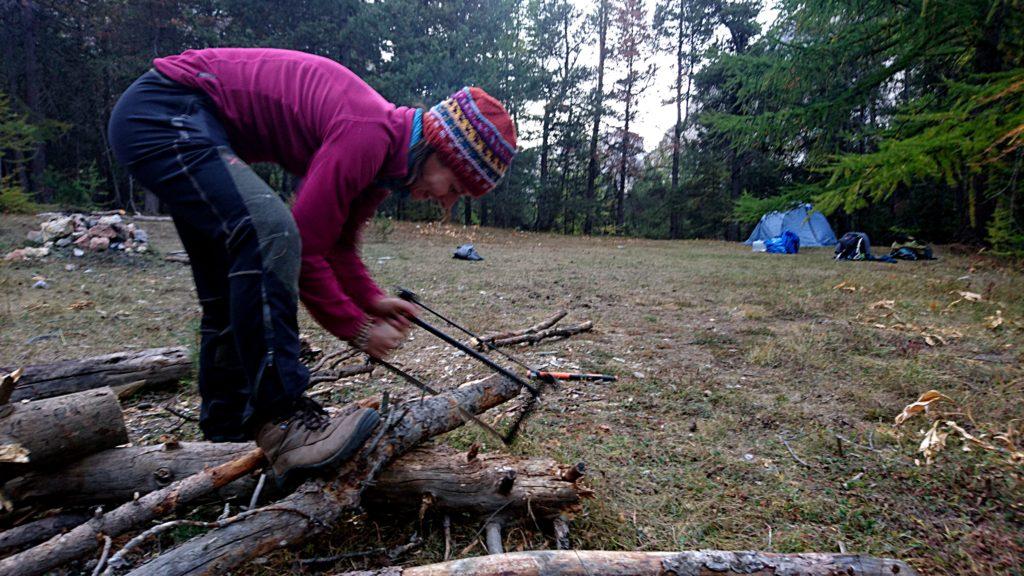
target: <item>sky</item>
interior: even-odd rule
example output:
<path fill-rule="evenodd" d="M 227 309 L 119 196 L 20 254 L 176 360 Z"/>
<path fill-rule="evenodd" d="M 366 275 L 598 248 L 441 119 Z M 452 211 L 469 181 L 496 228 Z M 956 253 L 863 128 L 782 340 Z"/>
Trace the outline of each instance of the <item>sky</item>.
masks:
<path fill-rule="evenodd" d="M 639 110 L 634 131 L 643 137 L 645 151 L 653 150 L 675 122 L 675 107 L 670 101 L 674 94 L 675 57 L 673 52 L 659 52 L 655 57 L 656 75 L 647 91 L 641 96 Z M 764 30 L 774 21 L 777 15 L 773 0 L 767 0 L 758 19 Z M 582 58 L 587 65 L 597 65 L 597 48 L 596 44 Z M 593 0 L 572 0 L 580 11 L 592 11 L 595 5 Z M 653 16 L 654 2 L 649 0 L 647 4 L 649 21 Z M 726 33 L 724 28 L 718 31 L 717 36 L 721 37 Z M 611 71 L 613 82 L 615 77 L 615 72 Z M 610 84 L 606 76 L 606 86 Z"/>

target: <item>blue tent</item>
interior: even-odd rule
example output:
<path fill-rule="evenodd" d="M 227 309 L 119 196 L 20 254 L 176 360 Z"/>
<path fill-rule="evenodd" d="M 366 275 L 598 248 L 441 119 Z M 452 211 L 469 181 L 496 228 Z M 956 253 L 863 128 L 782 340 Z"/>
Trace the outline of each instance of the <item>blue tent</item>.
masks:
<path fill-rule="evenodd" d="M 801 204 L 786 212 L 775 211 L 764 214 L 745 244 L 750 245 L 756 240 L 765 240 L 782 235 L 784 231 L 791 231 L 799 237 L 801 247 L 816 247 L 833 246 L 837 243 L 837 239 L 831 227 L 823 214 L 813 210 L 811 204 Z"/>

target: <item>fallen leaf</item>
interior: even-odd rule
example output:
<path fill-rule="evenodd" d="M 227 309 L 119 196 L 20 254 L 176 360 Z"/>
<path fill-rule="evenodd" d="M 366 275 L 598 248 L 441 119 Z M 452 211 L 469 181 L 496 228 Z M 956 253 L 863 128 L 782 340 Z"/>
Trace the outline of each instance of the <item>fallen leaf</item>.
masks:
<path fill-rule="evenodd" d="M 978 302 L 983 300 L 982 295 L 977 293 L 965 291 L 956 291 L 957 294 L 960 295 L 962 299 L 972 302 Z"/>
<path fill-rule="evenodd" d="M 86 300 L 81 300 L 74 302 L 68 306 L 68 309 L 73 310 L 81 310 L 92 307 L 96 304 L 92 301 Z"/>
<path fill-rule="evenodd" d="M 942 400 L 947 401 L 952 403 L 953 401 L 948 397 L 935 390 L 929 390 L 921 395 L 918 400 L 913 403 L 908 405 L 903 409 L 902 413 L 895 418 L 895 426 L 901 426 L 907 419 L 916 414 L 928 411 L 932 403 Z"/>
<path fill-rule="evenodd" d="M 1002 316 L 1001 310 L 997 310 L 995 315 L 985 317 L 985 323 L 986 327 L 992 330 L 996 330 L 1004 323 L 1004 319 Z"/>
<path fill-rule="evenodd" d="M 936 420 L 933 424 L 931 428 L 925 435 L 919 447 L 919 452 L 925 456 L 926 460 L 926 464 L 931 464 L 935 456 L 945 448 L 946 439 L 949 433 L 945 432 L 939 430 L 940 421 Z"/>
<path fill-rule="evenodd" d="M 870 305 L 870 309 L 884 309 L 893 310 L 895 305 L 895 300 L 880 300 L 875 302 Z"/>

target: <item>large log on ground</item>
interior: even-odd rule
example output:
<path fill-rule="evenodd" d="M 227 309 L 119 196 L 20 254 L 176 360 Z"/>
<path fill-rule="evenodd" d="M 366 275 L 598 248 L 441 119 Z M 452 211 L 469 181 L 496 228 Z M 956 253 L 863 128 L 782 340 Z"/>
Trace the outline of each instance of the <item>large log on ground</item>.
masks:
<path fill-rule="evenodd" d="M 175 381 L 190 374 L 192 367 L 187 347 L 165 347 L 131 352 L 121 352 L 99 356 L 53 363 L 27 366 L 13 392 L 12 401 L 47 398 L 106 386 L 115 387 L 141 382 L 148 384 L 159 384 Z M 1 373 L 12 369 L 0 368 Z"/>
<path fill-rule="evenodd" d="M 424 495 L 431 497 L 430 508 L 435 511 L 487 515 L 500 511 L 501 515 L 516 516 L 523 514 L 528 507 L 536 518 L 550 518 L 576 511 L 581 499 L 590 495 L 590 491 L 570 479 L 566 472 L 570 467 L 560 465 L 550 458 L 522 458 L 501 454 L 481 454 L 467 461 L 466 453 L 443 447 L 416 449 L 399 458 L 383 471 L 371 489 L 367 490 L 362 503 L 367 507 L 419 506 Z M 510 476 L 515 477 L 508 490 L 503 490 L 502 481 Z"/>
<path fill-rule="evenodd" d="M 52 398 L 0 406 L 0 445 L 17 448 L 26 452 L 27 459 L 11 459 L 5 461 L 24 462 L 16 466 L 36 468 L 57 462 L 73 461 L 83 456 L 128 442 L 128 437 L 117 396 L 109 387 Z"/>
<path fill-rule="evenodd" d="M 135 494 L 147 494 L 208 468 L 219 465 L 239 457 L 254 447 L 252 443 L 171 442 L 166 444 L 114 448 L 93 454 L 62 468 L 32 472 L 8 481 L 4 486 L 4 492 L 17 505 L 73 506 L 105 504 L 118 504 L 131 500 Z M 239 480 L 221 488 L 218 495 L 227 498 L 251 492 L 256 483 L 250 478 L 244 477 Z"/>
<path fill-rule="evenodd" d="M 425 495 L 430 495 L 432 511 L 487 515 L 499 510 L 509 515 L 521 515 L 529 503 L 532 513 L 539 517 L 552 517 L 575 510 L 581 498 L 589 495 L 589 491 L 566 477 L 567 468 L 548 458 L 524 458 L 501 454 L 479 454 L 471 458 L 446 446 L 416 448 L 392 462 L 368 490 L 364 498 L 365 507 L 393 508 L 397 506 L 414 509 L 420 506 Z M 4 492 L 17 505 L 73 506 L 78 505 L 117 504 L 131 500 L 135 494 L 145 494 L 203 470 L 237 458 L 254 447 L 251 443 L 180 442 L 159 445 L 115 448 L 91 455 L 65 468 L 29 473 L 4 484 Z M 222 498 L 248 502 L 257 481 L 251 474 L 220 488 L 216 495 Z M 517 478 L 508 494 L 499 490 L 500 480 L 507 470 L 516 470 Z M 273 497 L 275 489 L 267 484 L 262 495 Z"/>
<path fill-rule="evenodd" d="M 62 513 L 23 524 L 0 533 L 0 555 L 23 547 L 47 540 L 55 535 L 71 529 L 83 523 L 89 519 L 90 515 L 83 512 Z"/>
<path fill-rule="evenodd" d="M 115 537 L 140 524 L 173 512 L 198 498 L 230 482 L 260 466 L 264 461 L 263 451 L 255 447 L 240 458 L 207 470 L 121 506 L 105 514 L 100 515 L 62 535 L 53 537 L 41 544 L 0 561 L 0 576 L 35 576 L 43 574 L 94 550 L 101 536 Z"/>
<path fill-rule="evenodd" d="M 792 576 L 842 576 L 915 575 L 914 570 L 901 561 L 855 554 L 780 554 L 755 552 L 703 551 L 671 552 L 541 551 L 498 554 L 408 568 L 390 567 L 378 570 L 349 572 L 335 576 L 502 576 L 512 574 L 523 576 L 725 576 L 731 575 Z"/>
<path fill-rule="evenodd" d="M 359 504 L 363 489 L 384 465 L 426 439 L 463 425 L 462 409 L 479 414 L 519 394 L 519 385 L 497 375 L 436 396 L 400 405 L 382 427 L 380 436 L 367 444 L 359 454 L 344 466 L 335 481 L 308 481 L 291 495 L 231 525 L 211 531 L 159 556 L 130 573 L 135 576 L 146 575 L 171 576 L 209 574 L 222 574 L 247 561 L 280 548 L 297 544 L 328 529 Z"/>

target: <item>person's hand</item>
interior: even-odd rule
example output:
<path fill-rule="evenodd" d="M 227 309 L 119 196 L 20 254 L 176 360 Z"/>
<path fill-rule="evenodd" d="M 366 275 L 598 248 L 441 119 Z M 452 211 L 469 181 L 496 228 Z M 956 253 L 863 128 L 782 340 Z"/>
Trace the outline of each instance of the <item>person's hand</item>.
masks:
<path fill-rule="evenodd" d="M 367 312 L 376 317 L 384 320 L 395 328 L 404 332 L 407 332 L 411 326 L 409 318 L 418 316 L 418 311 L 417 306 L 412 303 L 402 299 L 394 297 L 385 297 L 376 301 Z"/>
<path fill-rule="evenodd" d="M 376 321 L 370 325 L 368 329 L 366 343 L 363 349 L 364 352 L 377 359 L 383 359 L 401 344 L 407 334 L 407 330 L 402 330 L 385 321 Z"/>

